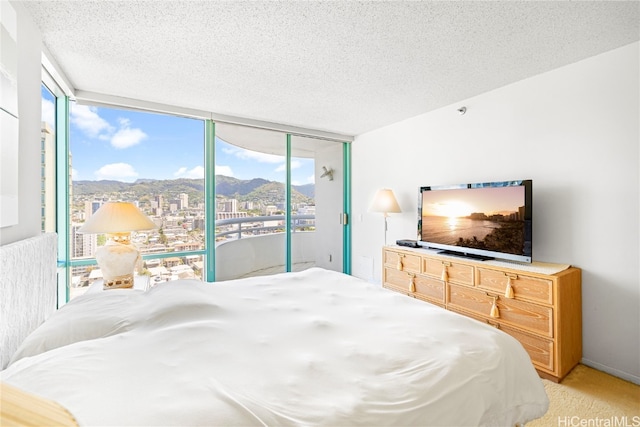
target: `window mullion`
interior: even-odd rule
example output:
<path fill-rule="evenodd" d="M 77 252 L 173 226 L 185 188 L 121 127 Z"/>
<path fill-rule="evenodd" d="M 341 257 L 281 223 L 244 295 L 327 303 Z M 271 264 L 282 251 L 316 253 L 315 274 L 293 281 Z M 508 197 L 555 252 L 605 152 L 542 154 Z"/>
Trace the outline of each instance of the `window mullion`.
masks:
<path fill-rule="evenodd" d="M 346 142 L 343 145 L 343 169 L 344 173 L 343 184 L 343 207 L 346 219 L 343 224 L 343 272 L 347 274 L 351 274 L 351 192 L 351 144 Z"/>
<path fill-rule="evenodd" d="M 285 271 L 288 272 L 292 271 L 292 247 L 291 249 L 292 242 L 292 238 L 291 234 L 292 230 L 291 217 L 291 184 L 292 186 L 291 177 L 291 134 L 287 134 L 286 143 L 286 167 L 285 190 L 285 246 Z"/>
<path fill-rule="evenodd" d="M 70 269 L 69 263 L 70 257 L 70 217 L 69 213 L 70 199 L 70 166 L 69 129 L 69 96 L 61 96 L 56 98 L 55 109 L 56 131 L 55 135 L 56 157 L 56 228 L 58 236 L 58 265 L 59 269 L 58 280 L 58 308 L 69 301 Z"/>
<path fill-rule="evenodd" d="M 215 165 L 215 122 L 206 119 L 205 124 L 205 212 L 205 248 L 206 252 L 205 256 L 206 282 L 212 282 L 216 280 L 215 273 L 215 249 L 216 241 L 215 237 L 216 231 L 216 218 Z"/>

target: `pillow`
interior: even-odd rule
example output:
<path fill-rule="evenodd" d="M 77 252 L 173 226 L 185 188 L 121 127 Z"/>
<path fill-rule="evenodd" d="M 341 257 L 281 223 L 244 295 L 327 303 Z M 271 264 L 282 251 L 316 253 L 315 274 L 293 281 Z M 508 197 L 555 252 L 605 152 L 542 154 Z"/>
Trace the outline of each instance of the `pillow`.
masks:
<path fill-rule="evenodd" d="M 144 291 L 131 289 L 116 289 L 107 291 L 84 294 L 72 300 L 57 311 L 26 338 L 11 358 L 9 365 L 25 357 L 34 356 L 53 349 L 78 342 L 110 336 L 128 330 L 137 320 L 141 311 L 139 307 Z"/>

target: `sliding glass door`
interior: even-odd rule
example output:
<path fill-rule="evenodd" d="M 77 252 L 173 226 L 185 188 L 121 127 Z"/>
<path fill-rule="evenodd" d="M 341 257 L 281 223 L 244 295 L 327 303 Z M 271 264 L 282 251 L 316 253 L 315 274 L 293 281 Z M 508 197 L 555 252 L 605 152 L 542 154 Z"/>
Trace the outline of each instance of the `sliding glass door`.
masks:
<path fill-rule="evenodd" d="M 292 208 L 295 213 L 291 247 L 292 271 L 315 266 L 342 272 L 343 268 L 343 181 L 344 175 L 341 143 L 308 137 L 291 136 L 293 187 L 292 194 L 305 193 L 313 197 L 312 204 L 305 206 L 292 202 Z M 293 173 L 301 169 L 303 165 L 304 169 L 298 174 Z"/>
<path fill-rule="evenodd" d="M 216 213 L 215 225 L 216 229 L 215 268 L 217 281 L 258 275 L 273 274 L 288 271 L 300 271 L 316 265 L 343 272 L 343 200 L 342 143 L 231 124 L 216 123 L 216 154 L 215 163 Z"/>
<path fill-rule="evenodd" d="M 219 123 L 215 124 L 215 187 L 216 191 L 215 236 L 215 263 L 216 281 L 252 276 L 286 272 L 286 189 L 287 163 L 286 134 L 255 128 Z M 214 222 L 209 217 L 208 226 Z"/>

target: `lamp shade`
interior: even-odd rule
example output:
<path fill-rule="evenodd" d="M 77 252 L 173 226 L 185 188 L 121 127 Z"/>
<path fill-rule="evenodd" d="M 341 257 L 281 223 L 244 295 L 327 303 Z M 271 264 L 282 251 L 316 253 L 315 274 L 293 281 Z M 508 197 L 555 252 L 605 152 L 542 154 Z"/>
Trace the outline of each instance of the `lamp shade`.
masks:
<path fill-rule="evenodd" d="M 385 217 L 389 213 L 400 213 L 401 210 L 395 197 L 392 190 L 388 189 L 380 189 L 376 194 L 369 210 L 373 212 L 380 212 L 385 214 Z"/>
<path fill-rule="evenodd" d="M 129 202 L 107 202 L 100 207 L 84 224 L 78 231 L 78 233 L 92 233 L 96 234 L 107 233 L 120 233 L 143 230 L 148 230 L 158 228 L 155 224 L 133 204 Z"/>

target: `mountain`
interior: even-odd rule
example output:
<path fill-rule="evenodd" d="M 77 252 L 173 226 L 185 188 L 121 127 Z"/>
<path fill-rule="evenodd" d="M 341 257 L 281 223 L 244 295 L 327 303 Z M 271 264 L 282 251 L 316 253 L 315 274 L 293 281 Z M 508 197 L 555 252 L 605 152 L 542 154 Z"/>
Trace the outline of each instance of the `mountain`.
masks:
<path fill-rule="evenodd" d="M 315 197 L 315 185 L 313 184 L 307 184 L 298 186 L 294 185 L 292 186 L 295 190 L 304 195 L 307 197 L 314 199 Z"/>
<path fill-rule="evenodd" d="M 108 195 L 114 193 L 132 194 L 137 197 L 161 194 L 168 196 L 174 196 L 181 193 L 185 193 L 190 194 L 204 191 L 204 181 L 201 179 L 186 179 L 183 178 L 174 180 L 154 180 L 146 179 L 138 180 L 132 183 L 109 180 L 91 181 L 73 181 L 73 195 Z"/>
<path fill-rule="evenodd" d="M 216 177 L 216 194 L 229 197 L 246 195 L 258 188 L 271 182 L 261 178 L 256 178 L 249 180 L 241 180 L 236 178 L 218 175 Z"/>
<path fill-rule="evenodd" d="M 129 196 L 136 199 L 148 198 L 157 195 L 162 195 L 166 198 L 171 199 L 177 198 L 180 193 L 188 193 L 190 202 L 196 203 L 203 200 L 204 190 L 204 179 L 189 179 L 181 178 L 173 180 L 164 180 L 142 179 L 129 183 L 111 180 L 91 181 L 73 181 L 73 196 L 92 196 L 100 198 L 112 196 L 117 192 L 120 198 Z M 240 201 L 254 201 L 259 200 L 267 204 L 274 204 L 281 203 L 284 199 L 284 187 L 282 183 L 259 178 L 244 180 L 220 175 L 216 175 L 216 195 L 228 198 L 234 198 Z M 301 186 L 293 186 L 292 197 L 292 203 L 299 203 L 314 204 L 313 200 L 315 191 L 314 183 Z"/>

